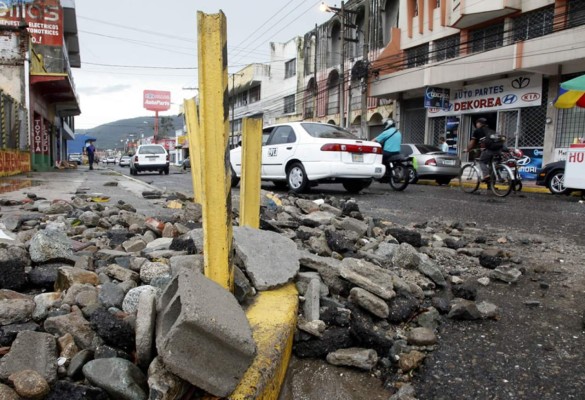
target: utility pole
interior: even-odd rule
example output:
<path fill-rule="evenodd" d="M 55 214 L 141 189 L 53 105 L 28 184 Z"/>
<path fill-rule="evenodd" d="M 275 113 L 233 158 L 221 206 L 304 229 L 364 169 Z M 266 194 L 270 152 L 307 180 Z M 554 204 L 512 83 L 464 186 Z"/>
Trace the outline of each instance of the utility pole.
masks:
<path fill-rule="evenodd" d="M 315 39 L 314 54 L 314 71 L 313 104 L 313 113 L 312 118 L 315 119 L 317 114 L 317 96 L 318 92 L 317 69 L 317 64 L 318 42 L 318 26 L 319 25 L 315 24 L 315 31 L 314 35 Z"/>
<path fill-rule="evenodd" d="M 340 127 L 345 127 L 345 70 L 344 66 L 345 58 L 345 10 L 344 1 L 341 1 L 340 15 L 341 21 L 341 55 L 340 76 L 341 74 L 339 89 L 339 101 L 340 123 Z"/>
<path fill-rule="evenodd" d="M 235 113 L 235 74 L 232 74 L 232 86 L 231 107 L 231 115 L 232 113 L 231 122 L 231 135 L 230 146 L 231 148 L 234 144 Z"/>
<path fill-rule="evenodd" d="M 361 86 L 361 137 L 363 139 L 368 139 L 369 134 L 368 130 L 367 111 L 368 83 L 368 67 L 370 31 L 369 27 L 370 15 L 370 0 L 365 0 L 364 13 L 364 23 L 363 27 L 364 31 L 363 33 L 364 37 L 363 42 L 363 56 L 362 61 L 366 69 L 365 76 L 360 80 L 362 81 Z"/>

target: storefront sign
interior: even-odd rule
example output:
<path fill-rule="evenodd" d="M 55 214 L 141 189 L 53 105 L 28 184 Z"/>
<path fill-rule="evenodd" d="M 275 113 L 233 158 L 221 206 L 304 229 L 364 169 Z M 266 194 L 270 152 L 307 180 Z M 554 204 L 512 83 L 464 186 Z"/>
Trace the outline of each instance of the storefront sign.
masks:
<path fill-rule="evenodd" d="M 28 26 L 27 30 L 30 35 L 33 53 L 42 64 L 44 69 L 43 73 L 63 73 L 63 65 L 64 61 L 63 50 L 63 11 L 59 0 L 0 0 L 0 26 L 19 27 L 24 21 Z"/>
<path fill-rule="evenodd" d="M 536 180 L 538 171 L 542 168 L 543 162 L 543 148 L 520 148 L 525 156 L 517 162 L 518 168 L 522 179 L 529 180 Z"/>
<path fill-rule="evenodd" d="M 428 116 L 433 117 L 448 116 L 462 114 L 481 112 L 491 112 L 509 109 L 513 109 L 538 106 L 542 104 L 542 75 L 528 75 L 526 76 L 514 77 L 485 83 L 466 86 L 465 87 L 451 90 L 450 103 L 448 109 L 434 108 L 428 109 Z"/>
<path fill-rule="evenodd" d="M 570 148 L 567 155 L 564 182 L 565 186 L 569 188 L 580 189 L 585 189 L 585 149 Z"/>
<path fill-rule="evenodd" d="M 45 120 L 42 127 L 42 140 L 41 144 L 42 148 L 42 154 L 47 155 L 49 155 L 50 143 L 49 129 L 49 125 L 47 121 Z"/>
<path fill-rule="evenodd" d="M 565 161 L 567 158 L 567 154 L 569 150 L 569 148 L 557 148 L 554 150 L 554 154 L 553 161 Z"/>
<path fill-rule="evenodd" d="M 425 91 L 424 104 L 424 108 L 437 108 L 441 109 L 448 110 L 450 106 L 450 89 L 435 87 L 427 87 Z"/>
<path fill-rule="evenodd" d="M 143 106 L 146 110 L 155 111 L 166 111 L 170 109 L 171 103 L 171 93 L 167 91 L 144 90 L 143 95 Z"/>
<path fill-rule="evenodd" d="M 42 137 L 43 135 L 42 120 L 40 116 L 35 116 L 33 123 L 33 152 L 36 154 L 42 154 Z"/>

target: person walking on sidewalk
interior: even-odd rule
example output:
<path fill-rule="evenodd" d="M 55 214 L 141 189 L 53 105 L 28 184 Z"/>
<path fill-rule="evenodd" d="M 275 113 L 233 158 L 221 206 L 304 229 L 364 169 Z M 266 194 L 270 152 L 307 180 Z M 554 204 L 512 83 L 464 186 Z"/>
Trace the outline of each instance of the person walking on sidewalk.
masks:
<path fill-rule="evenodd" d="M 92 170 L 93 170 L 93 166 L 95 155 L 95 146 L 94 146 L 92 141 L 91 140 L 88 144 L 87 148 L 86 146 L 87 157 L 88 155 L 89 169 Z"/>

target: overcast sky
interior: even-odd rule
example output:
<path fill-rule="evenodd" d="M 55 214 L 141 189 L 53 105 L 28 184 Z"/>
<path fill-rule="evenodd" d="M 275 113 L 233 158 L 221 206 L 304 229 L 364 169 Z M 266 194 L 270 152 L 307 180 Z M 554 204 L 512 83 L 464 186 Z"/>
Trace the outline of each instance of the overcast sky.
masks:
<path fill-rule="evenodd" d="M 142 97 L 144 89 L 172 91 L 172 109 L 160 115 L 176 114 L 184 98 L 193 97 L 197 92 L 183 88 L 197 88 L 197 33 L 196 12 L 217 13 L 220 9 L 226 14 L 228 27 L 228 61 L 232 73 L 251 62 L 269 62 L 269 42 L 285 42 L 312 29 L 316 23 L 321 24 L 333 15 L 318 11 L 321 1 L 311 0 L 171 0 L 164 1 L 144 0 L 76 0 L 76 7 L 82 68 L 73 69 L 75 83 L 80 97 L 82 113 L 76 120 L 76 128 L 86 129 L 121 119 L 155 114 L 142 108 Z"/>

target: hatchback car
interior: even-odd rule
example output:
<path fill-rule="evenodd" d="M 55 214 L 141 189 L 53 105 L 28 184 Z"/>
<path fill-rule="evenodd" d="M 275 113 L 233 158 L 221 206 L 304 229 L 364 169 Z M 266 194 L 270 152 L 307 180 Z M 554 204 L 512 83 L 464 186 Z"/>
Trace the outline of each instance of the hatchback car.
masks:
<path fill-rule="evenodd" d="M 140 145 L 131 160 L 130 169 L 131 175 L 136 175 L 140 172 L 145 171 L 157 171 L 161 174 L 169 175 L 169 156 L 166 150 L 162 145 L 154 144 L 149 144 L 147 145 Z"/>
<path fill-rule="evenodd" d="M 461 161 L 456 155 L 447 153 L 442 151 L 436 146 L 423 144 L 401 144 L 401 153 L 406 156 L 410 156 L 416 159 L 417 167 L 416 171 L 413 170 L 410 182 L 415 183 L 420 179 L 430 179 L 434 180 L 441 185 L 448 184 L 451 180 L 459 175 L 461 165 Z"/>
<path fill-rule="evenodd" d="M 127 155 L 121 157 L 119 162 L 119 166 L 130 166 L 131 161 L 131 157 Z"/>
<path fill-rule="evenodd" d="M 386 170 L 382 162 L 382 149 L 378 143 L 360 139 L 341 127 L 322 123 L 298 122 L 274 125 L 263 129 L 263 137 L 261 175 L 263 180 L 269 180 L 279 187 L 287 187 L 294 192 L 301 192 L 320 183 L 341 183 L 346 190 L 355 194 L 369 185 L 373 178 L 381 178 Z M 238 147 L 229 151 L 232 170 L 232 185 L 236 185 L 241 177 L 242 147 Z"/>
<path fill-rule="evenodd" d="M 105 163 L 107 164 L 111 164 L 110 163 L 116 164 L 116 157 L 114 156 L 109 156 L 105 159 Z"/>

